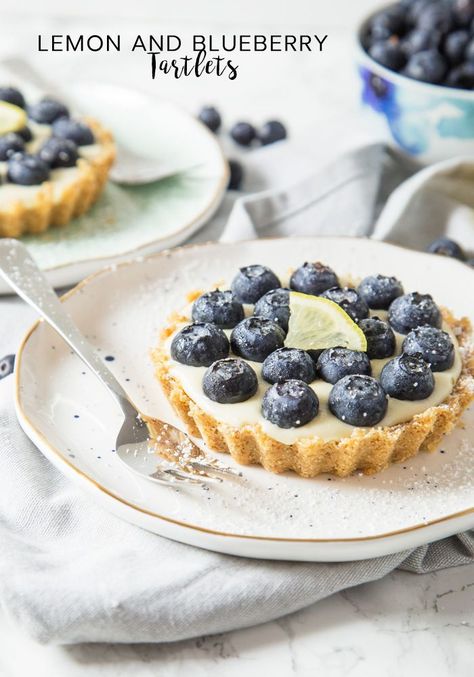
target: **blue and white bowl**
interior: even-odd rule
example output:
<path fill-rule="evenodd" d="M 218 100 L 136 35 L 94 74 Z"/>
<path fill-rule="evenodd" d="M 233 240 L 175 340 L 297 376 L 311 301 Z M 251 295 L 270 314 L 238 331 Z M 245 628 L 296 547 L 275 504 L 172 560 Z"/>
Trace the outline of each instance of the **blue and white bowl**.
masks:
<path fill-rule="evenodd" d="M 382 120 L 388 138 L 404 151 L 424 162 L 428 163 L 450 158 L 460 155 L 474 155 L 474 91 L 453 88 L 421 82 L 403 76 L 382 66 L 373 60 L 363 48 L 362 41 L 373 14 L 361 24 L 357 38 L 358 68 L 361 81 L 361 100 L 365 108 Z"/>

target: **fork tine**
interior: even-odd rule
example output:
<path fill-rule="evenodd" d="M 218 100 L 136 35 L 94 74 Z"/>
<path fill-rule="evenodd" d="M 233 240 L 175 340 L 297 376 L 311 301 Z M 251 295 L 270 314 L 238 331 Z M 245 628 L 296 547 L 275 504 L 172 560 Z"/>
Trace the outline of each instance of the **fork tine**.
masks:
<path fill-rule="evenodd" d="M 224 480 L 217 476 L 206 475 L 202 474 L 188 473 L 176 468 L 168 468 L 163 470 L 164 474 L 172 477 L 179 481 L 186 482 L 195 483 L 199 483 L 204 485 L 210 482 L 221 482 Z"/>
<path fill-rule="evenodd" d="M 153 473 L 148 476 L 157 481 L 166 485 L 179 484 L 190 484 L 202 486 L 206 485 L 205 481 L 195 476 L 188 475 L 170 470 L 160 470 L 158 469 Z"/>
<path fill-rule="evenodd" d="M 215 475 L 221 478 L 227 479 L 228 478 L 241 478 L 243 474 L 229 467 L 221 465 L 203 462 L 203 460 L 193 460 L 188 463 L 192 468 L 205 475 L 211 476 Z"/>

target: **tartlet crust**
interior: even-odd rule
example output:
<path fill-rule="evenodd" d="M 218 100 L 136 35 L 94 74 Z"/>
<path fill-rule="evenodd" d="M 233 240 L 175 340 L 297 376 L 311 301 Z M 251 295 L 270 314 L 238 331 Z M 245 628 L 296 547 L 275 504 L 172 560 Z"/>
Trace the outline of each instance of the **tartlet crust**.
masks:
<path fill-rule="evenodd" d="M 169 367 L 169 356 L 164 346 L 166 339 L 175 332 L 178 324 L 188 320 L 177 313 L 162 332 L 159 346 L 152 353 L 156 376 L 173 408 L 186 426 L 190 435 L 201 438 L 211 450 L 228 453 L 239 463 L 244 465 L 258 464 L 275 474 L 291 470 L 304 477 L 314 477 L 321 473 L 330 473 L 343 477 L 358 471 L 368 474 L 377 473 L 393 463 L 405 461 L 421 451 L 435 451 L 444 436 L 456 426 L 463 412 L 474 398 L 474 353 L 471 342 L 471 325 L 467 318 L 456 320 L 448 310 L 442 309 L 443 317 L 457 336 L 462 356 L 463 365 L 461 373 L 449 396 L 444 402 L 416 415 L 409 421 L 389 427 L 355 428 L 351 436 L 331 441 L 326 441 L 314 436 L 300 439 L 296 443 L 289 445 L 277 441 L 266 434 L 259 425 L 252 424 L 237 428 L 222 422 L 207 413 L 189 397 L 178 380 L 171 373 Z M 151 420 L 149 426 L 153 436 L 153 424 Z"/>
<path fill-rule="evenodd" d="M 51 226 L 65 226 L 74 218 L 86 212 L 99 197 L 106 183 L 110 169 L 115 159 L 115 146 L 111 132 L 107 130 L 96 120 L 88 117 L 83 119 L 93 131 L 97 143 L 101 149 L 97 156 L 91 159 L 79 158 L 76 166 L 78 170 L 77 179 L 63 190 L 59 198 L 54 195 L 53 181 L 46 181 L 39 188 L 33 203 L 25 204 L 20 200 L 11 204 L 7 210 L 0 209 L 0 237 L 17 237 L 29 233 L 42 233 Z"/>

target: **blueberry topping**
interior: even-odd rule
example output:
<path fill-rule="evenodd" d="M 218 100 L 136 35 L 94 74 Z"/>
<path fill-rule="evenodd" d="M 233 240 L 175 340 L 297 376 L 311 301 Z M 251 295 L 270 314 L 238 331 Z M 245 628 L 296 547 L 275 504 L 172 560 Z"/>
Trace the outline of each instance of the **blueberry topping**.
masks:
<path fill-rule="evenodd" d="M 238 144 L 242 146 L 249 146 L 256 137 L 256 131 L 254 127 L 250 123 L 244 122 L 238 122 L 231 128 L 230 134 L 233 140 Z"/>
<path fill-rule="evenodd" d="M 258 386 L 258 382 L 257 377 L 254 371 L 245 361 L 235 358 L 219 359 L 209 366 L 204 375 L 202 384 L 204 393 L 208 398 L 222 404 L 231 404 L 246 401 L 256 393 Z"/>
<path fill-rule="evenodd" d="M 264 124 L 262 128 L 258 132 L 258 138 L 262 145 L 268 145 L 284 139 L 287 137 L 287 131 L 284 125 L 280 122 L 276 120 L 272 120 Z"/>
<path fill-rule="evenodd" d="M 5 135 L 0 137 L 0 161 L 4 162 L 8 160 L 14 154 L 19 152 L 23 152 L 25 148 L 25 144 L 23 139 L 19 135 L 15 133 L 9 133 Z"/>
<path fill-rule="evenodd" d="M 71 118 L 63 117 L 55 121 L 52 126 L 54 136 L 72 141 L 78 146 L 84 146 L 93 144 L 95 141 L 93 133 L 87 125 L 79 121 L 70 119 Z"/>
<path fill-rule="evenodd" d="M 17 153 L 8 160 L 8 164 L 7 177 L 10 182 L 20 185 L 38 185 L 48 180 L 50 170 L 47 164 L 37 156 L 19 153 Z"/>
<path fill-rule="evenodd" d="M 388 320 L 394 330 L 402 334 L 406 334 L 410 331 L 422 325 L 428 325 L 440 328 L 442 321 L 441 312 L 429 294 L 421 294 L 417 292 L 412 292 L 394 300 L 390 306 L 388 314 Z"/>
<path fill-rule="evenodd" d="M 36 103 L 28 106 L 28 114 L 31 119 L 40 124 L 51 124 L 56 120 L 62 117 L 69 117 L 69 110 L 65 105 L 51 98 L 44 98 Z"/>
<path fill-rule="evenodd" d="M 332 287 L 337 287 L 339 283 L 336 273 L 330 267 L 318 262 L 306 262 L 293 273 L 290 280 L 290 288 L 296 291 L 312 295 L 319 295 Z"/>
<path fill-rule="evenodd" d="M 392 356 L 395 350 L 396 344 L 395 334 L 389 324 L 376 317 L 372 317 L 364 319 L 359 322 L 360 327 L 364 333 L 367 340 L 367 354 L 370 359 L 383 359 Z"/>
<path fill-rule="evenodd" d="M 266 392 L 263 398 L 262 405 L 262 414 L 264 418 L 281 428 L 287 429 L 300 427 L 306 424 L 317 416 L 319 409 L 319 401 L 317 396 L 311 388 L 304 382 L 300 380 L 291 379 L 281 383 L 277 383 L 271 386 Z"/>
<path fill-rule="evenodd" d="M 430 49 L 414 54 L 409 60 L 403 72 L 407 77 L 417 80 L 433 84 L 438 84 L 442 82 L 447 72 L 447 63 L 443 56 L 435 49 Z"/>
<path fill-rule="evenodd" d="M 212 323 L 223 329 L 234 328 L 244 317 L 244 310 L 242 304 L 237 301 L 230 290 L 223 291 L 215 290 L 203 294 L 194 302 L 192 310 L 192 318 L 194 322 Z"/>
<path fill-rule="evenodd" d="M 232 282 L 231 288 L 237 300 L 242 303 L 255 304 L 262 295 L 271 290 L 281 287 L 280 281 L 274 273 L 267 267 L 260 265 L 250 265 L 241 269 Z"/>
<path fill-rule="evenodd" d="M 231 347 L 234 354 L 252 361 L 263 362 L 268 355 L 279 348 L 283 347 L 285 334 L 279 325 L 269 320 L 259 317 L 250 317 L 240 322 L 233 330 L 231 336 Z"/>
<path fill-rule="evenodd" d="M 71 167 L 75 166 L 79 156 L 78 155 L 77 147 L 75 143 L 67 139 L 63 139 L 54 137 L 50 137 L 43 145 L 38 153 L 40 158 L 52 168 Z"/>
<path fill-rule="evenodd" d="M 453 343 L 448 333 L 437 328 L 429 326 L 422 326 L 411 331 L 404 340 L 402 347 L 403 352 L 409 355 L 415 355 L 420 354 L 429 365 L 433 372 L 439 372 L 451 368 L 454 362 L 455 353 Z"/>
<path fill-rule="evenodd" d="M 358 293 L 355 289 L 346 287 L 333 287 L 322 293 L 321 296 L 330 300 L 336 303 L 356 322 L 369 316 L 369 308 L 366 302 Z"/>
<path fill-rule="evenodd" d="M 316 378 L 316 368 L 313 360 L 308 353 L 303 350 L 283 347 L 271 353 L 265 360 L 262 367 L 262 376 L 267 382 L 272 383 L 282 382 L 291 379 L 295 379 L 310 383 Z"/>
<path fill-rule="evenodd" d="M 395 298 L 401 296 L 404 292 L 402 284 L 394 277 L 380 275 L 370 276 L 363 279 L 357 289 L 358 293 L 366 302 L 370 309 L 387 309 Z"/>
<path fill-rule="evenodd" d="M 427 252 L 448 257 L 452 257 L 464 261 L 466 257 L 462 249 L 459 244 L 454 241 L 450 239 L 445 237 L 441 237 L 432 242 L 427 249 Z"/>
<path fill-rule="evenodd" d="M 243 167 L 238 161 L 231 159 L 228 162 L 230 175 L 229 177 L 228 190 L 240 190 L 244 175 Z"/>
<path fill-rule="evenodd" d="M 26 103 L 24 97 L 21 92 L 17 89 L 13 87 L 0 87 L 0 100 L 12 104 L 21 108 L 25 108 Z"/>
<path fill-rule="evenodd" d="M 360 427 L 375 426 L 384 418 L 388 404 L 386 394 L 380 384 L 370 376 L 353 374 L 345 377 L 337 382 L 332 388 L 328 402 L 329 409 L 338 419 L 350 425 Z"/>
<path fill-rule="evenodd" d="M 469 26 L 474 19 L 474 0 L 453 0 L 452 7 L 452 11 L 454 18 L 455 22 L 460 26 Z"/>
<path fill-rule="evenodd" d="M 16 134 L 22 138 L 25 143 L 29 142 L 33 139 L 33 135 L 29 127 L 24 127 L 16 132 Z"/>
<path fill-rule="evenodd" d="M 334 384 L 345 376 L 353 374 L 368 375 L 372 374 L 370 361 L 366 353 L 352 350 L 342 347 L 333 347 L 322 351 L 317 362 L 317 371 L 320 377 L 327 382 Z"/>
<path fill-rule="evenodd" d="M 280 325 L 285 332 L 287 332 L 290 313 L 289 304 L 289 290 L 281 288 L 277 288 L 269 291 L 260 298 L 255 305 L 254 311 L 254 315 L 266 318 Z"/>
<path fill-rule="evenodd" d="M 206 106 L 201 109 L 198 116 L 198 119 L 213 132 L 217 132 L 220 127 L 222 122 L 221 117 L 219 113 L 215 107 L 210 106 Z"/>
<path fill-rule="evenodd" d="M 173 359 L 188 366 L 199 367 L 205 366 L 207 367 L 217 360 L 227 357 L 229 353 L 229 342 L 224 332 L 213 324 L 209 323 L 193 323 L 180 330 L 174 337 L 171 344 L 171 355 Z"/>
<path fill-rule="evenodd" d="M 406 60 L 406 56 L 400 43 L 393 43 L 389 41 L 384 42 L 375 42 L 369 49 L 369 55 L 378 63 L 391 70 L 400 71 L 405 66 Z"/>
<path fill-rule="evenodd" d="M 435 385 L 434 377 L 429 365 L 423 358 L 420 352 L 412 355 L 404 353 L 403 354 L 389 361 L 384 367 L 380 375 L 380 383 L 387 394 L 396 399 L 414 401 L 425 399 L 431 395 L 434 389 Z"/>

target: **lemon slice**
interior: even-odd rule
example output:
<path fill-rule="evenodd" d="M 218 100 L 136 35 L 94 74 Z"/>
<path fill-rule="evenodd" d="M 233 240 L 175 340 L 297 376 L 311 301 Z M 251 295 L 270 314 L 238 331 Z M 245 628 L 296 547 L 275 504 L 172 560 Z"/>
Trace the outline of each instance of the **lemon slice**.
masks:
<path fill-rule="evenodd" d="M 331 300 L 297 292 L 289 292 L 289 299 L 290 314 L 288 332 L 285 341 L 285 346 L 307 350 L 318 350 L 338 346 L 345 347 L 353 350 L 362 351 L 367 351 L 367 343 L 366 338 L 362 330 L 340 306 Z"/>
<path fill-rule="evenodd" d="M 0 136 L 8 133 L 17 131 L 25 127 L 27 123 L 27 117 L 25 111 L 19 107 L 4 101 L 0 101 Z"/>

